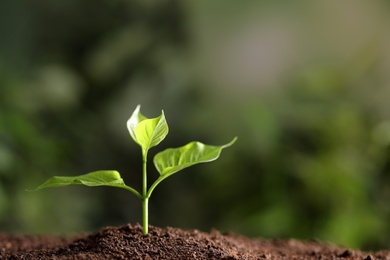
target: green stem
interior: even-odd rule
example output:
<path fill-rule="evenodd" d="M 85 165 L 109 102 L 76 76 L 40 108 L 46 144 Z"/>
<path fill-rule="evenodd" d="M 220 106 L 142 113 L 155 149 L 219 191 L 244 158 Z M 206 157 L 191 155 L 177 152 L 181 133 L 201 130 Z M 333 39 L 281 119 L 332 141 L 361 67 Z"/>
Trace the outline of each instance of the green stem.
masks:
<path fill-rule="evenodd" d="M 142 202 L 143 222 L 143 233 L 146 234 L 148 233 L 148 199 L 149 199 L 147 195 L 147 150 L 142 149 L 143 163 L 143 179 L 142 198 Z"/>
<path fill-rule="evenodd" d="M 148 200 L 149 200 L 148 198 L 144 198 L 142 201 L 143 218 L 143 232 L 144 234 L 148 234 Z"/>

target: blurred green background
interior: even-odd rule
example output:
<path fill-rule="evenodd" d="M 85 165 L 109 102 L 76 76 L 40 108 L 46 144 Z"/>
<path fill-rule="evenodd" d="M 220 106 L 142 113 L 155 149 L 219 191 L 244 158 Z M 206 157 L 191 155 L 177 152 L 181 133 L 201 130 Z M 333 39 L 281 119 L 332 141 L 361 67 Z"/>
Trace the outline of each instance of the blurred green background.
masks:
<path fill-rule="evenodd" d="M 164 109 L 170 129 L 167 139 L 159 146 L 151 150 L 151 156 L 161 149 L 180 146 L 194 140 L 220 145 L 238 136 L 240 140 L 232 147 L 223 151 L 221 158 L 215 162 L 190 168 L 162 183 L 154 192 L 150 202 L 150 221 L 152 225 L 199 229 L 207 231 L 213 228 L 256 237 L 318 239 L 352 247 L 367 249 L 390 248 L 390 32 L 390 6 L 388 1 L 339 0 L 319 1 L 136 1 L 122 0 L 64 1 L 42 0 L 8 0 L 0 2 L 0 229 L 4 232 L 45 233 L 75 233 L 97 229 L 104 226 L 141 222 L 141 205 L 137 198 L 127 191 L 105 187 L 89 188 L 80 186 L 29 193 L 25 189 L 34 188 L 52 175 L 77 175 L 100 169 L 118 169 L 129 186 L 141 187 L 141 160 L 139 147 L 131 140 L 126 128 L 126 122 L 138 103 L 147 117 L 156 117 Z M 157 172 L 152 169 L 149 179 L 157 178 Z"/>

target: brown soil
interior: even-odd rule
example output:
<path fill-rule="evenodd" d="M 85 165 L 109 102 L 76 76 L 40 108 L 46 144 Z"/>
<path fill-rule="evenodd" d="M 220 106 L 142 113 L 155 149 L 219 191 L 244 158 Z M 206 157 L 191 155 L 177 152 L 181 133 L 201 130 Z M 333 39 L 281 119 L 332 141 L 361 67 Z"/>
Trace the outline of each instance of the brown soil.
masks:
<path fill-rule="evenodd" d="M 70 238 L 55 236 L 31 236 L 0 234 L 0 259 L 286 259 L 363 259 L 367 260 L 374 259 L 385 259 L 390 260 L 390 251 L 368 252 L 357 251 L 315 241 L 283 240 L 252 239 L 231 234 L 222 234 L 217 231 L 206 233 L 195 230 L 186 231 L 169 227 L 164 229 L 151 226 L 148 235 L 143 235 L 141 225 L 126 225 L 124 226 L 103 228 L 97 232 Z"/>

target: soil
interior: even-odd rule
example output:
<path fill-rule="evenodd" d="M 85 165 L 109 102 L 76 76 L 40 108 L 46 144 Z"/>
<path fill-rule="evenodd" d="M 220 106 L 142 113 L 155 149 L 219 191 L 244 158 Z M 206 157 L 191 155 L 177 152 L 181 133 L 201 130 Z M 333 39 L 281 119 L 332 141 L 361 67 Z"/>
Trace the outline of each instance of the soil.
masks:
<path fill-rule="evenodd" d="M 317 241 L 284 240 L 254 239 L 232 234 L 223 234 L 218 231 L 213 231 L 206 233 L 196 230 L 185 230 L 169 227 L 165 228 L 149 227 L 149 234 L 143 235 L 142 228 L 139 224 L 132 226 L 131 224 L 117 227 L 106 227 L 96 232 L 72 237 L 50 236 L 32 236 L 0 234 L 0 259 L 147 259 L 226 259 L 310 259 L 362 259 L 366 260 L 379 259 L 385 259 L 390 260 L 390 251 L 386 250 L 375 252 L 364 252 L 356 250 L 348 249 Z"/>

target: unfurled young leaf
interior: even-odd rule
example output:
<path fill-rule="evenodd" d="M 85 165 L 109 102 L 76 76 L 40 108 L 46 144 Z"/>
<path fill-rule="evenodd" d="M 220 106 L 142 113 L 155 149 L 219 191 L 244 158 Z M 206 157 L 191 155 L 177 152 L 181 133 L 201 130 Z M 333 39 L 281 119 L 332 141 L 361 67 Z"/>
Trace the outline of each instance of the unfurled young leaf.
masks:
<path fill-rule="evenodd" d="M 134 141 L 141 146 L 142 149 L 146 151 L 153 147 L 157 145 L 165 138 L 168 133 L 169 129 L 165 117 L 164 112 L 158 117 L 150 119 L 147 118 L 140 113 L 140 106 L 137 106 L 135 111 L 128 121 L 127 124 L 128 129 Z"/>

